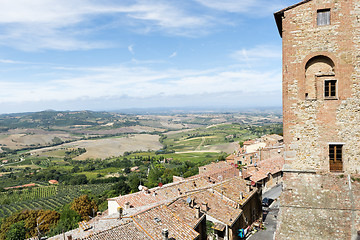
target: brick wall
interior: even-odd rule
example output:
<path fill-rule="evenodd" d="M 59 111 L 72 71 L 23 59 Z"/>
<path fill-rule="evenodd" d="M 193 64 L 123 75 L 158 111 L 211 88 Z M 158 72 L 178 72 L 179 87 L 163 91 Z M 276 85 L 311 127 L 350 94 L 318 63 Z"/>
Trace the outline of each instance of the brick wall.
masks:
<path fill-rule="evenodd" d="M 285 158 L 288 168 L 300 170 L 312 170 L 325 172 L 329 171 L 329 142 L 344 143 L 343 150 L 343 171 L 350 173 L 360 173 L 360 40 L 360 1 L 312 0 L 284 12 L 283 25 L 283 99 Z M 324 96 L 324 80 L 337 79 L 337 100 L 327 100 Z M 317 10 L 331 8 L 331 25 L 317 26 Z M 317 56 L 325 56 L 319 59 L 313 58 Z"/>

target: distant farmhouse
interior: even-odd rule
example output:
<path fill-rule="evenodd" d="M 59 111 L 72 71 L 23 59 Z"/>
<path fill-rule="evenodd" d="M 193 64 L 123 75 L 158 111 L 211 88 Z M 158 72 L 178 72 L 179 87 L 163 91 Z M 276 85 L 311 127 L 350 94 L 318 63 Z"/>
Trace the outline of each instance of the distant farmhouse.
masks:
<path fill-rule="evenodd" d="M 360 231 L 360 73 L 360 1 L 332 0 L 306 0 L 275 13 L 275 19 L 283 44 L 283 105 L 284 139 L 285 147 L 284 184 L 280 207 L 280 217 L 277 228 L 276 239 L 359 239 Z"/>

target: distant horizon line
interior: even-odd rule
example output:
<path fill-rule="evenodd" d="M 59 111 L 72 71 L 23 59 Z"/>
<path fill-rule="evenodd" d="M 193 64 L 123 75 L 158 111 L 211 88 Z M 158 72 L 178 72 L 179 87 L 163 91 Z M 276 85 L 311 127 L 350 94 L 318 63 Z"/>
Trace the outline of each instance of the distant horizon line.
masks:
<path fill-rule="evenodd" d="M 129 114 L 134 113 L 138 114 L 161 113 L 167 113 L 165 112 L 173 113 L 176 111 L 186 113 L 192 113 L 209 112 L 216 113 L 237 112 L 241 111 L 252 112 L 261 111 L 259 112 L 272 111 L 276 111 L 274 112 L 282 111 L 282 106 L 258 106 L 256 107 L 149 107 L 136 107 L 116 109 L 88 109 L 68 110 L 64 110 L 46 109 L 38 111 L 11 112 L 0 113 L 0 115 L 25 114 L 37 113 L 42 112 L 79 112 L 83 111 L 96 112 L 124 113 Z"/>

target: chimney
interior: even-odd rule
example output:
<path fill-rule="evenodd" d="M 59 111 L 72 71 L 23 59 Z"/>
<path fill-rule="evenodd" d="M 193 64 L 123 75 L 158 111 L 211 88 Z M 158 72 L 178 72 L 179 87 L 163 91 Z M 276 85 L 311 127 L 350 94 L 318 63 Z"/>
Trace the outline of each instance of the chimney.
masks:
<path fill-rule="evenodd" d="M 163 229 L 162 232 L 163 238 L 164 240 L 168 240 L 168 237 L 169 233 L 168 229 Z"/>
<path fill-rule="evenodd" d="M 252 190 L 252 186 L 250 184 L 248 187 L 248 192 L 251 192 Z"/>
<path fill-rule="evenodd" d="M 200 208 L 201 207 L 197 206 L 195 208 L 195 214 L 197 215 L 195 215 L 198 220 L 201 216 L 200 212 Z"/>
<path fill-rule="evenodd" d="M 195 204 L 195 198 L 191 198 L 190 207 L 193 208 L 194 208 Z"/>
<path fill-rule="evenodd" d="M 240 198 L 241 201 L 244 197 L 243 196 L 243 192 L 241 190 L 240 195 L 239 199 Z"/>
<path fill-rule="evenodd" d="M 203 209 L 204 211 L 208 211 L 209 210 L 208 207 L 208 203 L 207 202 L 203 202 L 202 205 L 203 205 Z"/>
<path fill-rule="evenodd" d="M 123 212 L 123 208 L 122 207 L 118 207 L 117 209 L 119 214 L 119 219 L 122 219 Z"/>

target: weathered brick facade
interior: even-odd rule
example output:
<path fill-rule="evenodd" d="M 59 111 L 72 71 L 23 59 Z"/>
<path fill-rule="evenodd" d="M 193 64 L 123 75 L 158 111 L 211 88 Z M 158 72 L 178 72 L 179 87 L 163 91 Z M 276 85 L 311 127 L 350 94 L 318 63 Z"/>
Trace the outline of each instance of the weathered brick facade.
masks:
<path fill-rule="evenodd" d="M 281 197 L 280 217 L 276 235 L 276 239 L 356 239 L 357 233 L 360 229 L 359 218 L 359 191 L 360 187 L 355 180 L 360 172 L 360 0 L 306 0 L 275 13 L 275 17 L 283 43 L 283 111 L 285 151 L 284 182 L 283 193 Z M 335 154 L 331 155 L 332 150 Z"/>
<path fill-rule="evenodd" d="M 360 173 L 360 39 L 360 1 L 312 0 L 304 3 L 283 12 L 282 21 L 283 55 L 283 99 L 285 159 L 290 168 L 301 170 L 329 171 L 329 143 L 343 143 L 343 171 L 350 173 Z M 324 98 L 324 81 L 333 79 L 337 80 L 336 97 L 328 99 Z M 318 9 L 330 9 L 330 25 L 317 26 L 317 13 Z"/>

